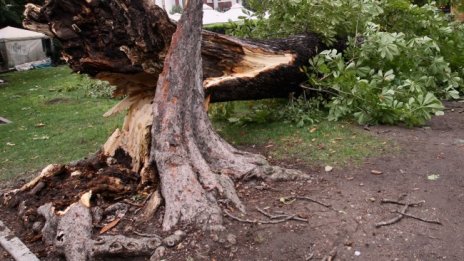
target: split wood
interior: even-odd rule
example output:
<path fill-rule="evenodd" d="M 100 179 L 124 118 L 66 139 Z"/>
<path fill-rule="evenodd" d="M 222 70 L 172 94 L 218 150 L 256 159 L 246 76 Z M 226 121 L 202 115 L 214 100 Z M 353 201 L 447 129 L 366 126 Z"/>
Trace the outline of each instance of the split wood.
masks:
<path fill-rule="evenodd" d="M 388 199 L 383 199 L 382 198 L 381 203 L 387 203 L 392 204 L 401 205 L 404 207 L 399 211 L 395 211 L 398 215 L 391 219 L 377 223 L 375 225 L 376 229 L 377 228 L 394 224 L 406 217 L 412 218 L 426 223 L 430 223 L 435 224 L 442 225 L 441 221 L 435 220 L 429 220 L 414 216 L 415 215 L 408 214 L 406 213 L 409 207 L 421 206 L 426 201 L 422 201 L 415 203 L 404 203 L 399 201 Z"/>

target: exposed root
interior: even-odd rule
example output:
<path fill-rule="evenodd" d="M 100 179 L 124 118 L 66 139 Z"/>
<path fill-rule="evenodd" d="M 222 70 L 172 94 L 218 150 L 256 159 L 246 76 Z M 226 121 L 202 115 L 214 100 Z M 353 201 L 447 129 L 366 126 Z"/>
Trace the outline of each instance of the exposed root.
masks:
<path fill-rule="evenodd" d="M 151 256 L 159 246 L 173 247 L 180 243 L 185 237 L 186 233 L 182 231 L 176 231 L 171 235 L 163 239 L 155 234 L 146 234 L 133 231 L 133 233 L 143 238 L 133 238 L 120 235 L 110 236 L 100 236 L 93 240 L 92 237 L 92 227 L 93 229 L 91 210 L 83 205 L 79 202 L 73 204 L 66 210 L 62 216 L 56 214 L 51 203 L 45 205 L 39 208 L 39 212 L 46 220 L 43 230 L 43 236 L 50 244 L 55 246 L 56 251 L 61 254 L 65 255 L 66 259 L 70 261 L 85 260 L 93 260 L 97 257 L 104 256 L 118 255 L 127 256 Z M 118 203 L 104 211 L 112 211 L 119 207 Z"/>
<path fill-rule="evenodd" d="M 35 178 L 26 184 L 22 186 L 19 190 L 19 192 L 23 192 L 29 190 L 33 188 L 41 181 L 46 178 L 48 178 L 59 174 L 65 171 L 65 166 L 60 164 L 50 164 L 41 171 L 40 175 Z"/>

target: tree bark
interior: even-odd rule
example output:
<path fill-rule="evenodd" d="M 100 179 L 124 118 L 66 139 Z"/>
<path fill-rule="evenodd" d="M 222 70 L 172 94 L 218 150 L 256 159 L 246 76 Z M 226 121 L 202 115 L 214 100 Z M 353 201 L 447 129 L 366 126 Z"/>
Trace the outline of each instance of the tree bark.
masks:
<path fill-rule="evenodd" d="M 201 60 L 201 48 L 202 0 L 190 0 L 179 23 L 178 27 L 172 38 L 170 48 L 165 59 L 164 69 L 158 80 L 153 106 L 154 117 L 152 131 L 151 162 L 156 164 L 161 183 L 161 190 L 166 206 L 162 229 L 169 230 L 180 221 L 189 223 L 200 224 L 206 228 L 215 228 L 222 224 L 222 215 L 217 199 L 223 199 L 232 202 L 240 211 L 245 211 L 245 207 L 240 201 L 234 187 L 233 179 L 241 178 L 247 174 L 253 173 L 257 175 L 262 173 L 267 162 L 261 156 L 238 151 L 227 143 L 215 133 L 204 107 L 204 93 Z M 282 169 L 271 167 L 273 171 L 267 174 L 282 175 Z M 285 175 L 300 174 L 295 172 L 285 171 Z"/>
<path fill-rule="evenodd" d="M 42 7 L 31 4 L 27 5 L 24 26 L 29 29 L 42 32 L 60 40 L 63 46 L 64 57 L 74 71 L 89 74 L 101 79 L 107 80 L 119 87 L 117 95 L 132 95 L 147 91 L 153 94 L 156 81 L 160 72 L 176 26 L 169 18 L 164 10 L 157 6 L 150 0 L 109 1 L 87 0 L 51 0 Z M 239 39 L 202 30 L 202 52 L 205 93 L 211 96 L 211 102 L 222 101 L 286 97 L 288 93 L 296 91 L 298 84 L 305 80 L 305 75 L 300 72 L 299 67 L 307 63 L 308 59 L 324 48 L 319 37 L 311 33 L 282 39 L 261 41 Z"/>

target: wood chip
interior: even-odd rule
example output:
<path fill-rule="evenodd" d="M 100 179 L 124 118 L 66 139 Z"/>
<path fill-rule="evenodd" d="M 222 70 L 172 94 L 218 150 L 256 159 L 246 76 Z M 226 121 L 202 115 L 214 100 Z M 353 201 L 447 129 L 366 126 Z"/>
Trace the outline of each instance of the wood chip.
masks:
<path fill-rule="evenodd" d="M 103 234 L 110 230 L 116 226 L 118 225 L 118 224 L 121 220 L 121 218 L 116 218 L 116 219 L 106 225 L 101 229 L 99 233 L 102 234 Z"/>
<path fill-rule="evenodd" d="M 371 174 L 375 175 L 379 175 L 383 174 L 383 172 L 378 170 L 371 170 Z"/>

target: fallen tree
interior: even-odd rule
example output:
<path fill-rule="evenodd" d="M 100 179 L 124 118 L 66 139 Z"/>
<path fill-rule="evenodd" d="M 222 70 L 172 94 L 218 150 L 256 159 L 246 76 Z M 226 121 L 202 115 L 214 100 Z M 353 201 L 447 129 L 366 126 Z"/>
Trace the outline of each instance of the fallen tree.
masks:
<path fill-rule="evenodd" d="M 23 210 L 23 220 L 31 226 L 37 220 L 26 214 L 39 207 L 38 213 L 47 219 L 41 233 L 44 240 L 53 245 L 70 260 L 80 260 L 97 255 L 121 253 L 121 249 L 110 248 L 116 243 L 122 246 L 137 245 L 137 249 L 124 252 L 128 254 L 157 249 L 162 244 L 158 241 L 139 241 L 135 239 L 110 237 L 90 241 L 92 224 L 99 220 L 98 209 L 105 208 L 105 212 L 115 211 L 114 202 L 141 191 L 149 191 L 150 195 L 142 205 L 140 220 L 150 220 L 164 199 L 163 231 L 170 230 L 181 222 L 208 229 L 222 229 L 221 204 L 231 205 L 244 213 L 245 209 L 235 190 L 234 181 L 254 178 L 272 180 L 304 179 L 309 176 L 298 171 L 272 166 L 262 156 L 237 150 L 226 142 L 213 130 L 205 107 L 212 101 L 283 97 L 296 90 L 296 86 L 305 79 L 298 68 L 324 47 L 317 36 L 309 34 L 280 40 L 250 41 L 212 33 L 201 30 L 202 0 L 190 0 L 178 26 L 172 23 L 165 12 L 150 1 L 49 0 L 43 7 L 29 4 L 26 9 L 25 26 L 57 38 L 62 42 L 65 58 L 73 70 L 106 80 L 117 86 L 116 94 L 127 96 L 105 116 L 128 110 L 123 127 L 111 136 L 98 154 L 92 158 L 64 166 L 51 164 L 36 179 L 5 196 L 5 203 Z M 30 196 L 55 187 L 72 190 L 77 194 L 62 196 L 55 202 L 31 202 Z M 104 226 L 100 234 L 116 225 L 119 220 L 115 219 Z M 111 242 L 109 249 L 94 247 Z"/>
<path fill-rule="evenodd" d="M 127 97 L 104 115 L 109 116 L 129 109 L 122 129 L 116 131 L 109 139 L 103 148 L 104 154 L 110 156 L 124 154 L 130 157 L 132 170 L 142 174 L 143 183 L 153 178 L 150 170 L 149 159 L 152 119 L 152 103 L 158 78 L 163 66 L 176 26 L 169 18 L 164 10 L 155 5 L 153 1 L 144 0 L 130 1 L 108 1 L 50 0 L 42 7 L 30 4 L 26 8 L 24 26 L 32 30 L 39 31 L 56 38 L 62 43 L 64 56 L 67 62 L 74 71 L 89 74 L 99 79 L 106 80 L 118 87 L 114 95 Z M 299 84 L 304 81 L 306 76 L 300 71 L 300 67 L 307 63 L 308 59 L 324 48 L 320 38 L 313 34 L 300 35 L 288 38 L 263 41 L 254 41 L 239 39 L 202 30 L 201 44 L 202 48 L 203 80 L 205 91 L 205 106 L 210 102 L 286 97 L 291 93 L 299 91 Z"/>

